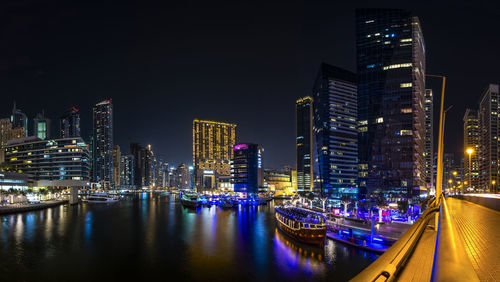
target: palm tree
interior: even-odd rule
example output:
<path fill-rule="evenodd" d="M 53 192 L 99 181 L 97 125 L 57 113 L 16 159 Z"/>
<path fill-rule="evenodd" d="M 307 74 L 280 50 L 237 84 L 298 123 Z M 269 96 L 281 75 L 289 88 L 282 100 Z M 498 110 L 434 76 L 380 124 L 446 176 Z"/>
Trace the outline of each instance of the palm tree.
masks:
<path fill-rule="evenodd" d="M 382 206 L 383 208 L 386 204 L 386 200 L 383 195 L 384 194 L 378 194 L 371 198 L 374 205 L 378 210 L 379 220 L 379 222 L 382 222 Z"/>
<path fill-rule="evenodd" d="M 320 195 L 320 199 L 322 203 L 322 208 L 324 213 L 325 211 L 325 207 L 326 201 L 327 201 L 329 197 L 327 196 L 329 195 L 323 192 L 321 192 Z"/>

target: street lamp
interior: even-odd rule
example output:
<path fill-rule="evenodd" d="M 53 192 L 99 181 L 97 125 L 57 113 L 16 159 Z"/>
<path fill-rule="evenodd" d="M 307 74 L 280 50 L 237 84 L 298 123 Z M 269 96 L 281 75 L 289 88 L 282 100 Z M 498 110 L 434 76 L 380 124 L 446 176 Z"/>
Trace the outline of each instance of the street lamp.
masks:
<path fill-rule="evenodd" d="M 495 180 L 492 180 L 492 192 L 496 192 L 493 190 L 495 190 L 495 186 L 496 182 Z"/>
<path fill-rule="evenodd" d="M 474 149 L 471 147 L 470 147 L 466 149 L 466 153 L 468 154 L 469 160 L 469 172 L 468 170 L 469 176 L 469 187 L 472 186 L 471 177 L 472 172 L 471 171 L 471 157 L 474 152 Z"/>

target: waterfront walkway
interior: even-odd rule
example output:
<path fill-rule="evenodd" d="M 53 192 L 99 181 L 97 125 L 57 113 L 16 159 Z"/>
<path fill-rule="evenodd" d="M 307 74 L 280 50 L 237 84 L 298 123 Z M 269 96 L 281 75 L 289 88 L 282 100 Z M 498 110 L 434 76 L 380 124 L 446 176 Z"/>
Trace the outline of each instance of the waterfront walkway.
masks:
<path fill-rule="evenodd" d="M 11 204 L 13 205 L 0 206 L 0 215 L 32 211 L 52 207 L 67 203 L 69 201 L 65 200 L 49 200 L 51 201 L 46 201 L 35 204 Z"/>
<path fill-rule="evenodd" d="M 447 198 L 446 201 L 455 226 L 465 247 L 468 256 L 478 277 L 482 281 L 500 281 L 500 212 L 482 206 L 465 200 L 461 200 L 453 198 Z"/>

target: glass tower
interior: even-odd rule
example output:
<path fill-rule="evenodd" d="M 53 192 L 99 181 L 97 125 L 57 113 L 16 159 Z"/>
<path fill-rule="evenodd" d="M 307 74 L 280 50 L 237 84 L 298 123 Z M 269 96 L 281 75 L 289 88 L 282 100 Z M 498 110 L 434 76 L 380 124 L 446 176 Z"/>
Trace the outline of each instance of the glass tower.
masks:
<path fill-rule="evenodd" d="M 92 178 L 94 182 L 98 182 L 103 184 L 105 188 L 109 189 L 112 185 L 113 179 L 113 145 L 114 147 L 113 138 L 113 106 L 111 100 L 106 100 L 96 104 L 93 108 L 93 122 L 92 157 Z"/>
<path fill-rule="evenodd" d="M 410 198 L 418 196 L 421 190 L 425 190 L 425 115 L 424 106 L 425 84 L 425 45 L 419 19 L 411 15 L 408 11 L 397 9 L 356 9 L 358 97 L 359 156 L 359 185 L 361 194 L 381 193 L 387 198 Z"/>
<path fill-rule="evenodd" d="M 313 187 L 313 112 L 313 99 L 310 97 L 304 97 L 296 101 L 296 146 L 297 178 L 297 192 L 312 191 Z"/>

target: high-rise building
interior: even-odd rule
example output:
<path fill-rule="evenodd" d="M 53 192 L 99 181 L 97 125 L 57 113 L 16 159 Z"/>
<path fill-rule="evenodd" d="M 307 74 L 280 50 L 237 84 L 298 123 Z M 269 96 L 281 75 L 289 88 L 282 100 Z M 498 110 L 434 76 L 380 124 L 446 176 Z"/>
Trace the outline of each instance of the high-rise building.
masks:
<path fill-rule="evenodd" d="M 423 35 L 419 19 L 407 11 L 398 9 L 356 9 L 356 29 L 358 92 L 359 158 L 360 192 L 365 193 L 381 193 L 390 198 L 417 198 L 426 187 L 425 162 L 425 110 L 425 48 Z"/>
<path fill-rule="evenodd" d="M 310 97 L 304 97 L 296 101 L 296 153 L 297 175 L 297 186 L 298 192 L 311 191 L 313 190 L 313 119 L 313 99 Z"/>
<path fill-rule="evenodd" d="M 114 145 L 113 154 L 113 184 L 116 190 L 120 185 L 121 175 L 120 168 L 121 170 L 121 153 L 120 146 L 118 145 Z"/>
<path fill-rule="evenodd" d="M 496 84 L 490 84 L 484 92 L 480 100 L 479 111 L 479 189 L 483 191 L 496 192 L 498 187 L 499 175 L 498 173 L 499 167 L 498 163 L 499 159 L 499 153 L 498 134 L 499 130 L 498 117 L 498 113 L 500 112 L 498 100 L 499 98 L 499 86 Z"/>
<path fill-rule="evenodd" d="M 264 169 L 264 176 L 263 174 L 264 182 L 264 187 L 267 192 L 272 192 L 276 195 L 291 195 L 297 193 L 297 184 L 296 182 L 297 178 L 297 174 L 296 170 L 290 169 L 284 168 L 286 169 Z"/>
<path fill-rule="evenodd" d="M 106 100 L 96 104 L 93 108 L 93 128 L 92 151 L 92 178 L 94 182 L 102 183 L 105 189 L 109 189 L 112 185 L 113 177 L 113 145 L 114 147 L 113 138 L 113 106 L 111 100 Z"/>
<path fill-rule="evenodd" d="M 191 179 L 189 167 L 185 164 L 180 164 L 175 170 L 174 175 L 174 179 L 175 185 L 178 189 L 185 190 L 191 189 Z"/>
<path fill-rule="evenodd" d="M 470 187 L 477 191 L 479 188 L 479 164 L 478 160 L 479 144 L 479 125 L 478 114 L 477 110 L 467 109 L 464 116 L 464 138 L 463 142 L 464 144 L 464 148 L 463 152 L 467 155 L 464 156 L 463 176 L 464 175 L 463 179 L 464 183 L 463 187 L 469 188 Z M 470 156 L 466 153 L 469 148 L 473 148 L 472 149 Z"/>
<path fill-rule="evenodd" d="M 136 188 L 134 181 L 134 156 L 132 155 L 124 155 L 122 154 L 120 158 L 120 185 L 119 183 L 120 188 L 128 189 L 132 190 Z"/>
<path fill-rule="evenodd" d="M 433 96 L 432 89 L 426 89 L 425 94 L 425 163 L 426 181 L 428 192 L 432 192 L 434 195 L 433 180 L 434 176 L 433 169 L 434 144 L 433 123 Z"/>
<path fill-rule="evenodd" d="M 60 119 L 60 138 L 80 137 L 80 120 L 79 109 L 73 106 L 68 110 L 64 112 Z"/>
<path fill-rule="evenodd" d="M 33 120 L 33 135 L 43 140 L 48 139 L 50 139 L 50 135 L 51 121 L 50 119 L 46 117 L 44 111 L 41 112 L 43 113 L 38 113 Z"/>
<path fill-rule="evenodd" d="M 163 189 L 167 187 L 168 185 L 168 163 L 164 162 L 163 160 L 158 158 L 154 158 L 153 167 L 154 167 L 153 171 L 154 175 L 153 179 L 154 179 L 153 183 L 155 188 L 158 189 Z"/>
<path fill-rule="evenodd" d="M 0 147 L 3 147 L 10 139 L 9 140 L 10 136 L 12 127 L 12 125 L 9 118 L 2 118 L 4 119 L 0 119 Z"/>
<path fill-rule="evenodd" d="M 15 128 L 23 128 L 25 132 L 23 136 L 28 136 L 28 119 L 25 113 L 24 113 L 19 109 L 16 108 L 16 103 L 14 102 L 11 118 L 12 127 Z"/>
<path fill-rule="evenodd" d="M 138 143 L 130 143 L 130 154 L 134 156 L 134 178 L 135 184 L 139 190 L 144 187 L 149 187 L 153 185 L 153 160 L 154 156 L 151 148 L 151 144 L 145 147 Z"/>
<path fill-rule="evenodd" d="M 236 124 L 227 123 L 194 119 L 193 122 L 193 162 L 196 188 L 200 190 L 206 190 L 215 189 L 217 185 L 216 181 L 219 176 L 229 176 L 231 172 L 230 162 L 233 156 L 233 148 L 236 138 Z"/>
<path fill-rule="evenodd" d="M 315 147 L 315 170 L 314 168 L 315 189 L 327 194 L 331 197 L 339 197 L 343 194 L 357 194 L 357 179 L 358 175 L 357 164 L 358 145 L 356 121 L 357 115 L 357 97 L 356 75 L 346 70 L 323 63 L 320 67 L 313 90 L 313 96 Z"/>
<path fill-rule="evenodd" d="M 257 194 L 259 190 L 264 188 L 263 159 L 263 154 L 264 150 L 260 145 L 247 143 L 245 144 L 238 144 L 234 146 L 234 156 L 231 162 L 231 176 L 234 187 L 234 192 L 238 192 L 250 194 Z"/>

